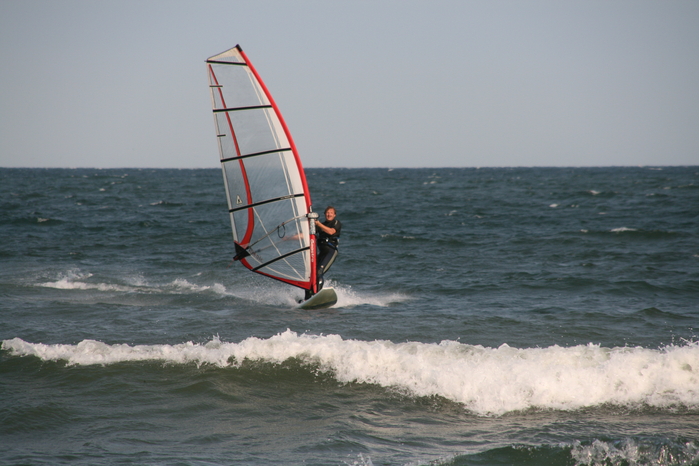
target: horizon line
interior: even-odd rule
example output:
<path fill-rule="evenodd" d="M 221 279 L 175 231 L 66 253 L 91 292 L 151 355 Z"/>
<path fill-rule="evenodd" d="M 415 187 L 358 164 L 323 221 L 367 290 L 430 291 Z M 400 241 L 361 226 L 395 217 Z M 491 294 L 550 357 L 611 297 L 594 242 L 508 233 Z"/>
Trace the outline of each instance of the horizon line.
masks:
<path fill-rule="evenodd" d="M 665 165 L 659 164 L 644 164 L 642 165 L 539 165 L 481 166 L 370 166 L 358 167 L 336 166 L 305 166 L 304 169 L 400 169 L 484 169 L 507 168 L 660 168 L 699 167 L 699 164 L 669 164 Z M 59 169 L 72 170 L 83 169 L 106 170 L 195 170 L 221 169 L 218 167 L 131 167 L 127 166 L 121 167 L 99 167 L 81 166 L 67 167 L 49 166 L 43 167 L 21 166 L 0 166 L 0 169 Z"/>

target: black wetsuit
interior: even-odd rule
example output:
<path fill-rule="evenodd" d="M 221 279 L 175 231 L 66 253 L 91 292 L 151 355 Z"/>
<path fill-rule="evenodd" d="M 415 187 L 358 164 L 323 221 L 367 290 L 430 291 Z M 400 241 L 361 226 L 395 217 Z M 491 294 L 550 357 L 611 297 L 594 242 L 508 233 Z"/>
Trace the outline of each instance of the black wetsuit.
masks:
<path fill-rule="evenodd" d="M 337 257 L 338 251 L 339 238 L 342 226 L 339 220 L 336 218 L 331 221 L 325 220 L 322 224 L 327 227 L 335 229 L 335 234 L 329 235 L 318 227 L 317 234 L 318 255 L 317 262 L 317 268 L 318 290 L 322 289 L 323 281 L 323 274 L 328 271 Z"/>

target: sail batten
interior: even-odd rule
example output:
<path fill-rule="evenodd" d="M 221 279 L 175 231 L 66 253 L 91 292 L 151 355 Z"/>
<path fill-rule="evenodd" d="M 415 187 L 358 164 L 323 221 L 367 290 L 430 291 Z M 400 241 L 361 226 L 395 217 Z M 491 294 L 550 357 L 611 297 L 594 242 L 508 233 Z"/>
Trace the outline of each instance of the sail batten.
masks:
<path fill-rule="evenodd" d="M 297 197 L 302 197 L 304 196 L 303 192 L 298 194 L 294 194 L 272 199 L 270 199 L 239 207 L 229 209 L 229 213 L 235 212 L 240 210 L 252 208 L 264 205 L 270 203 L 281 201 L 292 198 Z"/>
<path fill-rule="evenodd" d="M 207 60 L 212 107 L 234 242 L 238 252 L 236 256 L 245 267 L 260 274 L 315 292 L 315 240 L 308 215 L 311 211 L 311 201 L 305 176 L 297 150 L 279 110 L 266 87 L 240 47 L 237 46 Z"/>
<path fill-rule="evenodd" d="M 233 157 L 220 160 L 221 162 L 225 162 L 239 159 L 253 157 L 261 155 L 265 155 L 278 152 L 285 151 L 289 151 L 293 150 L 289 147 L 285 148 L 277 149 L 255 153 L 251 154 L 247 154 Z M 216 135 L 219 137 L 224 137 L 227 135 Z"/>
<path fill-rule="evenodd" d="M 303 252 L 309 248 L 301 248 L 303 249 L 296 250 L 271 260 L 251 270 L 256 271 L 261 268 L 268 266 L 277 261 L 282 260 L 289 256 L 302 252 Z"/>
<path fill-rule="evenodd" d="M 207 60 L 206 63 L 209 64 L 217 64 L 230 65 L 247 66 L 247 63 L 231 62 L 223 61 Z"/>
<path fill-rule="evenodd" d="M 258 106 L 254 106 L 240 107 L 230 108 L 214 109 L 213 111 L 214 113 L 231 112 L 239 111 L 252 110 L 268 108 L 272 108 L 272 106 L 270 105 L 262 105 Z"/>

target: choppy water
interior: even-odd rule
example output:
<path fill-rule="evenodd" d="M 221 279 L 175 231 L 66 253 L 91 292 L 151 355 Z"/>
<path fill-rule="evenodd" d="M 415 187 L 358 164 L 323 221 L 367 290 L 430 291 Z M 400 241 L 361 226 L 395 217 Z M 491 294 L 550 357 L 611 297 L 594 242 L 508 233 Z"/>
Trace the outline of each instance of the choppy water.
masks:
<path fill-rule="evenodd" d="M 316 211 L 332 203 L 343 222 L 341 255 L 330 276 L 340 298 L 334 309 L 301 312 L 292 307 L 303 292 L 229 265 L 233 252 L 220 170 L 0 169 L 0 464 L 305 465 L 674 465 L 699 464 L 699 167 L 632 168 L 368 169 L 307 169 Z"/>

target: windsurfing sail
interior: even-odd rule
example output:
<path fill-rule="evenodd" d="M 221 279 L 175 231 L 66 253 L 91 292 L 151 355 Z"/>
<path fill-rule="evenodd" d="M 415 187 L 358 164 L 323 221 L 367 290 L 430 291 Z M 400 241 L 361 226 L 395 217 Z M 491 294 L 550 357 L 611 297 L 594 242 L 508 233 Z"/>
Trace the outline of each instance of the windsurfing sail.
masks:
<path fill-rule="evenodd" d="M 278 108 L 268 90 L 239 45 L 206 60 L 207 65 L 215 125 L 236 252 L 235 258 L 250 270 L 298 287 L 316 292 L 316 272 L 315 215 L 311 209 L 311 200 L 304 171 L 295 144 Z"/>

